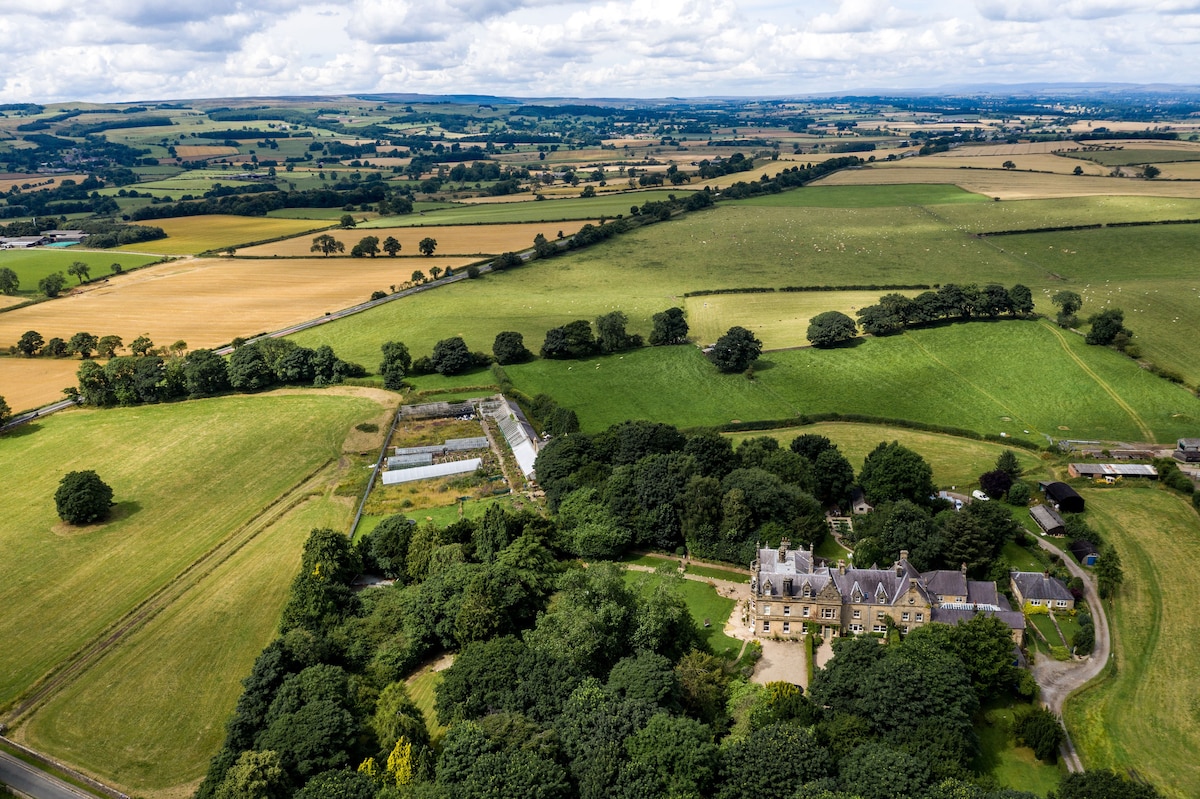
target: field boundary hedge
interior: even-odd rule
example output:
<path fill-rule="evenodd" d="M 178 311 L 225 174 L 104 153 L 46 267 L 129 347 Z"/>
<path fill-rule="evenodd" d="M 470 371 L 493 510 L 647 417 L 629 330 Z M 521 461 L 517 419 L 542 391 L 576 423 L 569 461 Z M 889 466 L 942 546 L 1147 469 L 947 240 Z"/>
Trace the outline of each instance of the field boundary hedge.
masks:
<path fill-rule="evenodd" d="M 973 234 L 977 238 L 1026 234 L 1079 231 L 1100 229 L 1166 225 L 1177 225 L 1200 224 L 1200 219 L 1178 219 L 1176 220 L 1160 220 L 1096 223 L 1091 224 L 1056 226 L 984 232 Z"/>
<path fill-rule="evenodd" d="M 681 295 L 685 298 L 726 294 L 742 294 L 788 292 L 816 292 L 861 291 L 931 290 L 939 287 L 939 284 L 849 284 L 847 285 L 822 285 L 771 287 L 751 287 L 716 289 L 707 289 L 685 292 Z"/>
<path fill-rule="evenodd" d="M 860 423 L 894 427 L 948 435 L 979 441 L 1003 444 L 1031 451 L 1040 451 L 1044 448 L 1037 443 L 1014 437 L 980 433 L 973 430 L 910 420 L 861 414 L 846 414 L 835 412 L 804 414 L 791 418 L 727 423 L 710 428 L 697 428 L 697 430 L 710 429 L 720 432 L 749 432 L 807 426 L 821 422 L 837 422 Z"/>

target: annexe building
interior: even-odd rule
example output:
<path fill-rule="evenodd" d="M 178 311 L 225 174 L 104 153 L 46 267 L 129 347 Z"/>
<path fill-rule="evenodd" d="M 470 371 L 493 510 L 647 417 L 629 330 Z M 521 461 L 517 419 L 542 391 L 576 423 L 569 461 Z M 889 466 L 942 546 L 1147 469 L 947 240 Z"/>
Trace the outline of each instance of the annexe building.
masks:
<path fill-rule="evenodd" d="M 1030 516 L 1038 526 L 1045 534 L 1058 537 L 1066 534 L 1064 519 L 1054 509 L 1047 505 L 1037 505 L 1030 508 Z"/>
<path fill-rule="evenodd" d="M 889 569 L 848 567 L 842 560 L 834 568 L 816 559 L 811 550 L 792 550 L 785 539 L 778 549 L 760 548 L 758 557 L 751 565 L 751 630 L 756 636 L 798 638 L 809 630 L 826 639 L 849 634 L 886 633 L 891 626 L 903 633 L 932 622 L 955 624 L 982 613 L 997 616 L 1008 625 L 1017 644 L 1023 644 L 1025 624 L 1023 613 L 1014 611 L 993 582 L 967 580 L 965 569 L 918 572 L 908 560 L 908 551 L 901 551 L 899 560 Z"/>
<path fill-rule="evenodd" d="M 1023 607 L 1027 604 L 1034 607 L 1046 607 L 1053 611 L 1059 612 L 1073 610 L 1075 602 L 1074 596 L 1062 581 L 1046 572 L 1026 572 L 1012 571 L 1010 575 L 1010 583 L 1014 596 Z"/>

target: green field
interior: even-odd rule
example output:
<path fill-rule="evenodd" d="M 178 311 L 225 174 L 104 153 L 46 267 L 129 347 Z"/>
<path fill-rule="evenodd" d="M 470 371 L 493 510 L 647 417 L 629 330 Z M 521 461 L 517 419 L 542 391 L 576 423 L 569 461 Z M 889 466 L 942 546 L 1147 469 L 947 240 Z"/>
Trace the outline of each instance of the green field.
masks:
<path fill-rule="evenodd" d="M 723 631 L 724 625 L 732 613 L 736 604 L 734 600 L 719 595 L 710 584 L 693 580 L 683 579 L 677 586 L 700 632 L 701 636 L 718 656 L 734 659 L 741 652 L 742 641 L 728 636 Z M 625 574 L 626 582 L 643 595 L 648 595 L 663 577 L 653 573 L 627 570 Z M 710 627 L 703 627 L 705 620 L 709 621 Z"/>
<path fill-rule="evenodd" d="M 410 696 L 416 706 L 420 709 L 424 716 L 426 724 L 432 738 L 436 741 L 446 732 L 447 728 L 438 723 L 436 711 L 436 688 L 443 678 L 442 671 L 434 671 L 429 668 L 424 668 L 406 681 Z"/>
<path fill-rule="evenodd" d="M 915 331 L 902 336 L 865 340 L 858 347 L 828 350 L 809 349 L 767 353 L 756 367 L 756 379 L 718 374 L 697 349 L 689 347 L 655 348 L 585 361 L 539 361 L 505 368 L 516 386 L 531 396 L 545 392 L 576 411 L 585 430 L 595 431 L 629 418 L 653 419 L 686 428 L 760 419 L 780 419 L 831 411 L 913 420 L 1045 442 L 1044 436 L 1138 441 L 1151 436 L 1164 443 L 1200 425 L 1200 405 L 1194 395 L 1153 376 L 1114 351 L 1085 345 L 1078 336 L 1062 334 L 1043 322 L 968 323 Z"/>
<path fill-rule="evenodd" d="M 1200 218 L 1200 200 L 1192 199 L 1110 195 L 1037 200 L 1019 200 L 970 205 L 948 205 L 929 210 L 932 214 L 958 229 L 972 233 L 1079 225 L 1171 220 Z"/>
<path fill-rule="evenodd" d="M 38 248 L 27 250 L 0 250 L 0 267 L 12 269 L 17 275 L 20 282 L 19 295 L 40 296 L 37 283 L 44 277 L 55 272 L 62 272 L 67 281 L 66 289 L 80 285 L 78 278 L 66 274 L 66 270 L 73 262 L 78 261 L 88 264 L 92 281 L 109 277 L 112 273 L 111 267 L 112 263 L 120 263 L 125 270 L 133 269 L 159 260 L 154 256 L 137 255 L 121 252 L 82 251 L 75 248 L 60 249 L 56 248 Z"/>
<path fill-rule="evenodd" d="M 384 217 L 359 226 L 363 228 L 410 226 L 560 221 L 597 218 L 601 216 L 613 217 L 630 214 L 631 206 L 651 201 L 664 201 L 672 194 L 682 197 L 689 193 L 685 188 L 670 191 L 660 190 L 611 194 L 585 199 L 576 197 L 556 200 L 516 200 L 509 202 L 462 204 L 440 210 L 395 217 Z"/>
<path fill-rule="evenodd" d="M 30 744 L 140 795 L 171 788 L 203 776 L 209 760 L 224 740 L 225 724 L 241 692 L 240 676 L 249 673 L 260 650 L 272 638 L 308 533 L 314 527 L 348 528 L 351 504 L 322 498 L 308 500 L 251 541 L 32 716 L 24 731 Z"/>
<path fill-rule="evenodd" d="M 955 486 L 963 490 L 977 482 L 979 475 L 993 469 L 997 458 L 1007 448 L 1000 444 L 902 428 L 857 423 L 819 423 L 806 426 L 752 433 L 732 434 L 735 444 L 747 438 L 765 435 L 777 439 L 785 447 L 797 436 L 805 434 L 823 435 L 833 441 L 857 470 L 870 452 L 882 441 L 896 441 L 920 454 L 931 465 L 935 485 L 948 487 Z M 1037 455 L 1022 449 L 1013 449 L 1022 467 L 1025 480 L 1031 482 L 1048 477 L 1047 470 Z"/>
<path fill-rule="evenodd" d="M 885 207 L 937 205 L 947 204 L 991 202 L 990 198 L 947 184 L 901 184 L 878 186 L 812 186 L 776 194 L 763 195 L 737 201 L 738 205 L 770 207 L 880 208 Z"/>
<path fill-rule="evenodd" d="M 176 579 L 187 567 L 320 466 L 338 455 L 350 426 L 378 415 L 378 405 L 368 400 L 328 394 L 299 394 L 275 397 L 235 397 L 103 411 L 79 410 L 56 415 L 6 436 L 0 449 L 0 472 L 23 476 L 6 487 L 0 537 L 10 567 L 0 588 L 0 635 L 7 644 L 0 650 L 0 706 L 6 705 L 140 602 Z M 63 526 L 56 517 L 52 498 L 60 476 L 69 470 L 94 469 L 115 491 L 114 518 L 104 525 L 76 529 Z M 243 672 L 212 675 L 236 684 Z"/>
<path fill-rule="evenodd" d="M 1082 151 L 1070 151 L 1067 155 L 1074 158 L 1091 161 L 1107 166 L 1120 166 L 1195 161 L 1200 161 L 1200 151 L 1175 148 L 1161 147 L 1157 148 L 1123 148 L 1112 150 Z"/>
<path fill-rule="evenodd" d="M 1089 523 L 1099 528 L 1120 554 L 1125 575 L 1124 586 L 1107 611 L 1114 638 L 1115 670 L 1068 701 L 1063 715 L 1086 767 L 1093 768 L 1135 769 L 1168 797 L 1180 799 L 1200 795 L 1200 764 L 1194 756 L 1200 745 L 1200 671 L 1196 667 L 1200 646 L 1191 630 L 1192 598 L 1195 590 L 1194 565 L 1200 558 L 1200 519 L 1190 505 L 1176 494 L 1161 489 L 1127 487 L 1117 491 L 1081 489 L 1087 503 Z"/>
<path fill-rule="evenodd" d="M 995 778 L 1000 786 L 1032 792 L 1043 797 L 1056 788 L 1065 770 L 1062 765 L 1048 765 L 1037 760 L 1030 748 L 1016 746 L 1011 731 L 1013 707 L 989 707 L 982 712 L 975 725 L 975 731 L 979 739 L 982 754 L 975 767 L 982 773 Z"/>

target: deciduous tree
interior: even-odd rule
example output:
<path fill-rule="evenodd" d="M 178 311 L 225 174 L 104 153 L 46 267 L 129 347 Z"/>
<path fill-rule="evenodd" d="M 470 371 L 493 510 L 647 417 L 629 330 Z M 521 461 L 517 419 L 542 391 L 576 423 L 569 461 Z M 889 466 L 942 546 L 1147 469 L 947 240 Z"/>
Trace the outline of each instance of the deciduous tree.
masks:
<path fill-rule="evenodd" d="M 345 251 L 345 245 L 329 234 L 322 234 L 315 237 L 310 248 L 310 252 L 321 252 L 326 258 L 333 253 L 341 253 Z"/>
<path fill-rule="evenodd" d="M 16 345 L 17 350 L 27 357 L 34 357 L 40 352 L 45 342 L 41 334 L 33 330 L 23 333 Z"/>
<path fill-rule="evenodd" d="M 718 339 L 711 351 L 710 358 L 719 371 L 729 373 L 742 372 L 762 354 L 762 344 L 748 329 L 738 326 L 734 326 Z"/>
<path fill-rule="evenodd" d="M 432 256 L 438 244 L 436 240 L 431 237 L 424 237 L 418 244 L 418 249 L 424 256 Z"/>
<path fill-rule="evenodd" d="M 498 364 L 505 365 L 525 362 L 533 358 L 533 353 L 524 346 L 522 333 L 512 331 L 503 331 L 496 335 L 493 346 L 493 354 Z"/>
<path fill-rule="evenodd" d="M 811 320 L 807 330 L 807 338 L 812 345 L 819 348 L 826 348 L 853 339 L 857 333 L 857 327 L 853 319 L 843 313 L 836 311 L 828 311 L 816 315 Z"/>
<path fill-rule="evenodd" d="M 387 236 L 382 243 L 382 248 L 390 257 L 394 257 L 401 251 L 402 247 L 401 244 L 394 236 Z"/>
<path fill-rule="evenodd" d="M 48 297 L 53 298 L 58 296 L 66 284 L 66 280 L 63 274 L 57 272 L 46 276 L 40 279 L 38 285 L 40 291 Z"/>
<path fill-rule="evenodd" d="M 75 525 L 87 524 L 102 520 L 108 516 L 113 496 L 113 490 L 97 474 L 94 470 L 70 471 L 61 479 L 54 498 L 58 515 L 62 520 Z"/>
<path fill-rule="evenodd" d="M 74 261 L 68 266 L 67 273 L 72 276 L 76 276 L 81 284 L 89 278 L 90 274 L 90 266 L 82 261 Z"/>
<path fill-rule="evenodd" d="M 2 267 L 0 270 L 0 293 L 7 295 L 15 294 L 19 287 L 20 283 L 19 278 L 15 271 L 7 267 Z"/>
<path fill-rule="evenodd" d="M 473 365 L 473 358 L 463 339 L 458 336 L 440 340 L 435 344 L 431 357 L 432 366 L 440 375 L 455 375 L 464 372 Z"/>
<path fill-rule="evenodd" d="M 380 373 L 383 377 L 385 388 L 392 390 L 400 390 L 403 386 L 404 377 L 411 370 L 412 360 L 407 348 L 403 343 L 391 341 L 383 343 L 382 350 L 383 357 L 380 367 Z"/>
<path fill-rule="evenodd" d="M 678 307 L 673 307 L 655 314 L 652 318 L 653 326 L 649 340 L 650 346 L 674 345 L 686 342 L 689 330 L 683 309 Z"/>

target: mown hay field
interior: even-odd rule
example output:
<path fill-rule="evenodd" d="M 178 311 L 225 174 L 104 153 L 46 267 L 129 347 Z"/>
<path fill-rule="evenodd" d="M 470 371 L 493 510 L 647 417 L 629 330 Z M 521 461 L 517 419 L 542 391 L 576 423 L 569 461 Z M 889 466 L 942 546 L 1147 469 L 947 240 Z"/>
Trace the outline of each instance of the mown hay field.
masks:
<path fill-rule="evenodd" d="M 319 221 L 221 215 L 210 215 L 152 220 L 147 220 L 143 224 L 162 228 L 167 235 L 166 239 L 122 246 L 118 250 L 176 255 L 195 254 L 253 242 L 293 235 L 324 228 L 329 226 Z"/>
<path fill-rule="evenodd" d="M 875 185 L 905 183 L 950 183 L 970 191 L 1005 200 L 1036 199 L 1098 195 L 1128 195 L 1200 198 L 1200 183 L 1176 181 L 1149 180 L 1025 172 L 1020 170 L 948 169 L 938 168 L 934 160 L 921 158 L 898 168 L 879 163 L 862 169 L 841 171 L 821 179 L 817 185 Z"/>
<path fill-rule="evenodd" d="M 826 350 L 807 349 L 766 353 L 756 365 L 754 381 L 739 375 L 720 375 L 694 346 L 644 350 L 582 361 L 539 361 L 505 368 L 516 386 L 530 396 L 545 392 L 576 411 L 585 430 L 595 431 L 628 418 L 653 419 L 687 427 L 835 412 L 920 421 L 1045 443 L 1045 437 L 1167 442 L 1200 424 L 1200 402 L 1192 394 L 1151 375 L 1114 351 L 1086 346 L 1078 336 L 1062 335 L 1041 322 L 978 322 L 909 332 L 903 336 L 863 340 L 855 347 Z"/>
<path fill-rule="evenodd" d="M 1109 149 L 1078 151 L 1073 154 L 1074 158 L 1088 160 L 1107 167 L 1180 162 L 1200 161 L 1200 146 L 1177 143 L 1156 145 L 1145 142 L 1132 142 L 1122 145 L 1116 145 Z"/>
<path fill-rule="evenodd" d="M 1193 567 L 1200 555 L 1200 519 L 1184 498 L 1162 489 L 1126 487 L 1116 490 L 1084 489 L 1088 520 L 1117 548 L 1124 571 L 1124 584 L 1107 609 L 1114 640 L 1115 662 L 1111 672 L 1068 700 L 1063 714 L 1086 768 L 1134 769 L 1171 799 L 1200 796 L 1200 765 L 1194 755 L 1200 744 L 1200 672 L 1195 665 L 1200 653 L 1200 645 L 1191 633 L 1195 587 Z"/>
<path fill-rule="evenodd" d="M 1110 169 L 1099 164 L 1049 153 L 1043 153 L 1007 156 L 965 153 L 960 150 L 953 150 L 947 153 L 937 153 L 924 158 L 914 158 L 888 163 L 890 168 L 923 168 L 930 166 L 947 169 L 955 168 L 1047 172 L 1072 175 L 1076 167 L 1082 168 L 1085 175 L 1107 176 Z M 1010 163 L 1016 164 L 1011 170 L 1006 170 L 1003 164 Z"/>
<path fill-rule="evenodd" d="M 68 359 L 1 357 L 0 362 L 0 393 L 14 412 L 30 410 L 63 398 L 62 390 L 77 384 L 76 373 L 81 361 L 77 359 Z M 6 340 L 0 345 L 6 349 L 15 339 L 10 342 Z"/>
<path fill-rule="evenodd" d="M 824 435 L 835 443 L 858 472 L 868 454 L 881 442 L 896 441 L 920 454 L 931 465 L 935 484 L 944 487 L 957 486 L 961 491 L 977 483 L 979 475 L 993 469 L 997 459 L 1007 448 L 1002 444 L 884 425 L 834 422 L 826 422 L 797 427 L 757 432 L 731 434 L 735 444 L 752 437 L 767 436 L 778 440 L 784 448 L 797 436 L 808 434 Z M 1047 469 L 1038 455 L 1020 448 L 1013 448 L 1027 481 L 1046 478 Z"/>
<path fill-rule="evenodd" d="M 551 222 L 569 220 L 584 220 L 630 214 L 631 206 L 651 201 L 664 201 L 671 193 L 685 197 L 688 190 L 635 192 L 608 196 L 602 195 L 586 199 L 578 197 L 579 189 L 575 189 L 572 197 L 566 199 L 537 201 L 530 197 L 523 201 L 510 199 L 486 203 L 462 204 L 446 209 L 395 217 L 385 217 L 360 225 L 358 229 L 496 223 Z"/>
<path fill-rule="evenodd" d="M 15 177 L 4 176 L 0 178 L 0 192 L 7 192 L 14 188 L 18 188 L 28 185 L 30 188 L 23 188 L 22 191 L 39 191 L 58 188 L 64 180 L 72 180 L 79 184 L 88 178 L 87 174 L 53 175 L 53 182 L 47 184 L 48 176 L 40 174 L 28 174 Z"/>
<path fill-rule="evenodd" d="M 700 344 L 712 344 L 733 325 L 746 327 L 769 349 L 807 345 L 807 328 L 812 317 L 827 311 L 839 311 L 854 318 L 857 310 L 877 302 L 882 291 L 821 292 L 789 292 L 709 295 L 686 298 L 683 305 L 687 315 L 691 337 Z M 911 297 L 914 291 L 897 292 Z"/>
<path fill-rule="evenodd" d="M 55 272 L 61 272 L 67 280 L 63 292 L 65 293 L 81 285 L 78 278 L 67 274 L 68 266 L 77 261 L 87 264 L 90 269 L 90 282 L 104 280 L 112 275 L 112 264 L 117 263 L 126 271 L 159 260 L 154 256 L 138 255 L 113 251 L 80 250 L 76 247 L 66 248 L 40 248 L 21 250 L 0 250 L 0 267 L 12 269 L 17 275 L 20 283 L 17 297 L 24 299 L 42 295 L 37 285 L 41 279 Z"/>
<path fill-rule="evenodd" d="M 991 198 L 970 192 L 949 184 L 901 184 L 877 186 L 831 186 L 819 185 L 736 201 L 736 206 L 849 208 L 874 208 L 955 204 L 966 204 L 971 205 L 992 202 Z"/>
<path fill-rule="evenodd" d="M 21 733 L 30 745 L 80 767 L 128 793 L 158 799 L 183 799 L 190 795 L 225 738 L 225 724 L 241 692 L 241 679 L 250 671 L 259 652 L 273 636 L 308 533 L 314 528 L 348 529 L 353 510 L 351 499 L 322 497 L 308 499 L 249 542 L 44 706 L 36 711 Z"/>
<path fill-rule="evenodd" d="M 927 210 L 946 223 L 963 232 L 976 233 L 1022 230 L 1063 226 L 1193 219 L 1200 219 L 1200 199 L 1120 195 L 1098 195 L 1055 199 L 990 202 L 966 206 L 942 205 Z M 994 243 L 1003 247 L 1004 239 L 996 239 Z"/>
<path fill-rule="evenodd" d="M 370 400 L 327 393 L 263 397 L 232 397 L 127 409 L 70 411 L 33 423 L 5 436 L 0 452 L 0 473 L 22 476 L 9 485 L 0 501 L 0 539 L 9 565 L 0 592 L 0 633 L 7 644 L 0 652 L 0 706 L 4 706 L 123 615 L 179 575 L 190 564 L 326 462 L 337 458 L 351 425 L 378 415 L 378 404 Z M 80 528 L 63 525 L 56 516 L 53 496 L 59 480 L 67 471 L 93 469 L 114 489 L 113 517 L 108 523 Z M 245 674 L 240 670 L 219 677 L 235 684 Z M 227 618 L 230 625 L 246 622 L 244 615 Z"/>
<path fill-rule="evenodd" d="M 348 257 L 353 246 L 366 236 L 375 236 L 381 241 L 390 236 L 396 238 L 401 244 L 400 257 L 414 257 L 418 260 L 407 259 L 403 263 L 417 270 L 424 259 L 417 244 L 427 236 L 437 241 L 436 253 L 440 255 L 492 255 L 531 248 L 536 235 L 541 234 L 552 240 L 561 232 L 566 236 L 574 234 L 588 220 L 544 224 L 511 224 L 422 227 L 401 227 L 340 230 L 329 231 L 331 235 L 345 246 L 344 256 Z M 239 250 L 238 255 L 256 257 L 280 256 L 285 257 L 310 257 L 314 236 L 306 235 Z M 376 259 L 389 257 L 382 252 Z"/>

